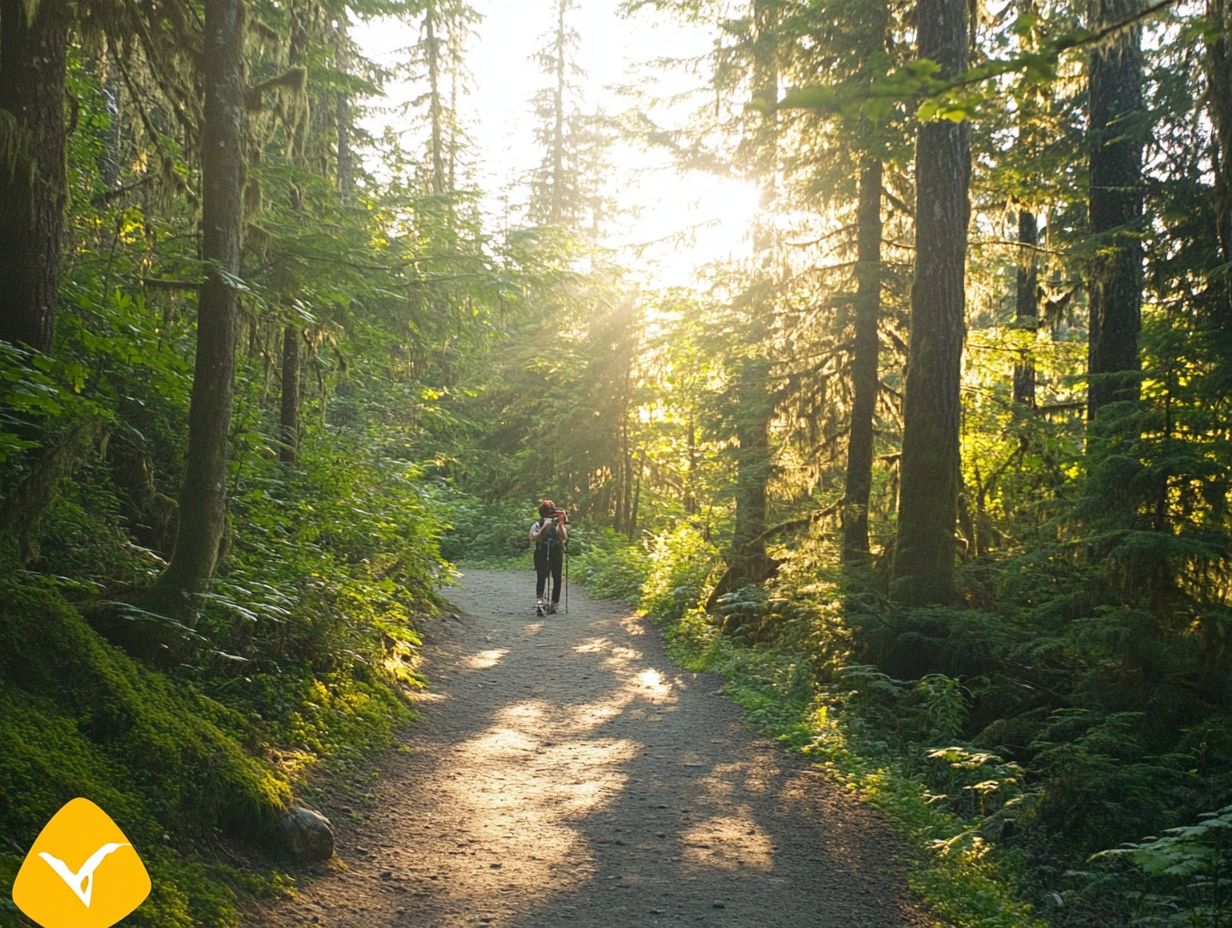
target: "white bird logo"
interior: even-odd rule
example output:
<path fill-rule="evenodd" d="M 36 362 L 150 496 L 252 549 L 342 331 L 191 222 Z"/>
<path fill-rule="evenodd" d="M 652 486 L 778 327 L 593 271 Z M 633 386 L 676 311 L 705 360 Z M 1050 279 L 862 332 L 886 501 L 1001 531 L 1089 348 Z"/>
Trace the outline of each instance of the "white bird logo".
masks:
<path fill-rule="evenodd" d="M 38 854 L 81 900 L 86 907 L 90 907 L 94 882 L 93 877 L 95 871 L 105 858 L 116 850 L 130 845 L 124 843 L 108 843 L 103 845 L 85 861 L 77 872 L 72 872 L 63 861 L 44 851 Z"/>

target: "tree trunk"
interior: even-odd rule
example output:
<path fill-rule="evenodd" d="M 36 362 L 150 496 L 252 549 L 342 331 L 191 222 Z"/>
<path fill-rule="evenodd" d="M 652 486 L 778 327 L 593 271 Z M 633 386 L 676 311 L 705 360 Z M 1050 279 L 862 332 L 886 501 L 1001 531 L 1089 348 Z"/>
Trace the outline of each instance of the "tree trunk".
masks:
<path fill-rule="evenodd" d="M 1215 138 L 1215 149 L 1213 153 L 1216 225 L 1223 267 L 1214 275 L 1214 288 L 1217 296 L 1211 318 L 1215 331 L 1225 339 L 1232 333 L 1232 251 L 1232 54 L 1229 49 L 1228 37 L 1232 28 L 1232 21 L 1225 0 L 1208 0 L 1209 23 L 1206 42 L 1205 68 L 1208 81 L 1208 105 Z M 1225 353 L 1220 359 L 1218 374 L 1226 377 L 1232 361 Z"/>
<path fill-rule="evenodd" d="M 855 299 L 855 332 L 852 363 L 853 396 L 842 520 L 843 531 L 842 558 L 845 563 L 858 563 L 867 560 L 869 554 L 868 505 L 871 487 L 874 440 L 874 422 L 879 380 L 878 376 L 882 222 L 881 213 L 882 161 L 867 154 L 860 173 L 857 218 L 857 291 Z"/>
<path fill-rule="evenodd" d="M 1012 394 L 1015 403 L 1031 409 L 1036 407 L 1035 341 L 1040 327 L 1038 288 L 1039 259 L 1038 254 L 1039 231 L 1037 217 L 1032 207 L 1032 187 L 1028 183 L 1020 195 L 1016 276 L 1015 327 L 1029 343 L 1019 351 L 1013 371 Z M 1027 87 L 1021 92 L 1017 120 L 1017 135 L 1015 146 L 1021 164 L 1031 164 L 1041 153 L 1041 121 L 1047 113 L 1048 101 L 1046 92 L 1034 87 Z M 1040 37 L 1038 28 L 1031 26 L 1019 36 L 1019 52 L 1028 55 L 1039 51 Z M 1038 0 L 1020 0 L 1020 15 L 1035 23 L 1039 17 Z"/>
<path fill-rule="evenodd" d="M 440 84 L 441 73 L 440 44 L 437 37 L 436 8 L 435 0 L 426 0 L 424 21 L 426 62 L 429 82 L 430 157 L 432 166 L 431 183 L 431 193 L 436 197 L 445 193 L 445 162 L 443 120 L 444 116 Z"/>
<path fill-rule="evenodd" d="M 460 63 L 455 60 L 450 69 L 449 135 L 447 159 L 447 189 L 452 192 L 458 191 L 457 176 L 460 144 L 458 119 Z"/>
<path fill-rule="evenodd" d="M 244 122 L 244 0 L 205 0 L 205 98 L 202 140 L 202 189 L 203 259 L 208 270 L 199 295 L 196 358 L 189 416 L 187 469 L 180 501 L 179 518 L 174 554 L 157 587 L 170 608 L 192 609 L 183 596 L 205 592 L 216 567 L 226 523 L 225 493 L 239 313 L 237 281 L 241 267 Z"/>
<path fill-rule="evenodd" d="M 719 586 L 726 591 L 751 583 L 760 583 L 772 576 L 777 566 L 766 552 L 764 536 L 768 518 L 767 486 L 773 469 L 770 429 L 776 406 L 771 379 L 770 344 L 775 326 L 775 256 L 773 228 L 769 222 L 759 222 L 753 237 L 755 279 L 745 297 L 751 305 L 749 337 L 753 340 L 752 356 L 741 361 L 732 387 L 736 411 L 737 463 L 735 523 L 727 573 Z M 778 94 L 777 40 L 778 10 L 777 0 L 754 0 L 752 7 L 752 86 L 754 99 L 768 107 L 750 130 L 751 166 L 761 180 L 761 207 L 768 216 L 774 208 L 777 194 L 777 122 L 775 106 Z"/>
<path fill-rule="evenodd" d="M 67 199 L 65 98 L 69 17 L 64 0 L 48 0 L 36 6 L 31 21 L 26 17 L 27 0 L 0 0 L 0 340 L 26 344 L 46 353 L 51 347 L 58 292 L 62 231 Z"/>
<path fill-rule="evenodd" d="M 293 466 L 297 463 L 300 431 L 300 330 L 296 324 L 290 323 L 283 328 L 280 386 L 280 436 L 279 459 L 285 466 Z M 292 69 L 306 67 L 309 48 L 309 35 L 305 12 L 301 3 L 290 3 L 289 8 L 292 22 L 287 62 Z M 291 163 L 300 167 L 306 159 L 306 136 L 301 135 L 290 154 Z M 303 197 L 298 188 L 293 186 L 290 199 L 291 210 L 300 217 L 303 212 Z M 293 299 L 298 286 L 292 282 L 288 296 Z M 308 120 L 300 119 L 299 126 L 306 126 Z"/>
<path fill-rule="evenodd" d="M 1232 264 L 1232 55 L 1229 51 L 1228 36 L 1232 23 L 1225 0 L 1208 0 L 1208 14 L 1210 29 L 1207 34 L 1205 64 L 1208 82 L 1208 98 L 1210 117 L 1213 124 L 1216 144 L 1215 159 L 1216 224 L 1221 255 L 1225 264 Z M 1223 283 L 1225 291 L 1225 313 L 1232 308 L 1232 277 L 1224 270 Z"/>
<path fill-rule="evenodd" d="M 627 535 L 631 540 L 636 537 L 640 504 L 641 489 L 645 466 L 645 452 L 643 449 L 638 460 Z"/>
<path fill-rule="evenodd" d="M 341 90 L 335 94 L 336 125 L 337 137 L 336 141 L 337 179 L 338 192 L 343 203 L 350 203 L 354 192 L 354 183 L 351 144 L 351 106 L 350 97 L 347 91 Z M 345 73 L 349 66 L 349 57 L 347 45 L 349 38 L 346 31 L 345 17 L 342 17 L 337 38 L 337 68 Z"/>
<path fill-rule="evenodd" d="M 729 560 L 730 589 L 735 589 L 743 583 L 760 583 L 773 574 L 773 567 L 766 551 L 764 535 L 768 524 L 768 500 L 767 487 L 772 469 L 770 426 L 774 405 L 770 395 L 769 361 L 761 357 L 745 361 L 737 381 L 736 396 L 741 399 L 736 429 L 738 442 L 737 457 L 736 512 L 731 556 Z"/>
<path fill-rule="evenodd" d="M 550 225 L 559 225 L 564 218 L 565 156 L 565 118 L 564 109 L 567 71 L 566 60 L 567 45 L 566 14 L 572 0 L 558 0 L 558 18 L 555 45 L 555 79 L 553 103 L 552 162 L 550 205 L 548 221 Z"/>
<path fill-rule="evenodd" d="M 1038 332 L 1039 325 L 1038 308 L 1038 262 L 1035 247 L 1038 243 L 1038 229 L 1036 217 L 1030 210 L 1023 209 L 1019 211 L 1018 238 L 1020 244 L 1016 277 L 1016 297 L 1015 324 L 1018 329 L 1033 336 Z M 1015 363 L 1013 375 L 1013 398 L 1015 402 L 1033 409 L 1036 404 L 1035 388 L 1036 383 L 1033 340 L 1032 347 L 1024 348 Z"/>
<path fill-rule="evenodd" d="M 965 259 L 969 213 L 970 150 L 967 125 L 943 119 L 920 125 L 917 138 L 916 268 L 911 297 L 910 355 L 905 389 L 899 518 L 891 594 L 904 603 L 950 602 L 954 597 L 955 538 L 959 465 L 960 373 L 965 301 Z M 918 0 L 919 58 L 938 62 L 942 79 L 958 74 L 966 66 L 968 50 L 967 0 Z"/>
<path fill-rule="evenodd" d="M 1138 398 L 1138 347 L 1143 279 L 1143 258 L 1140 238 L 1143 210 L 1142 171 L 1143 129 L 1141 29 L 1137 25 L 1123 30 L 1093 52 L 1090 63 L 1089 92 L 1090 124 L 1090 176 L 1089 209 L 1091 231 L 1098 245 L 1091 269 L 1088 356 L 1088 419 L 1093 422 L 1102 406 L 1118 401 Z M 1092 28 L 1097 28 L 1125 20 L 1139 10 L 1141 0 L 1092 0 Z"/>
<path fill-rule="evenodd" d="M 280 439 L 279 458 L 284 465 L 293 466 L 297 463 L 299 440 L 300 360 L 300 333 L 297 325 L 289 324 L 283 330 L 280 421 Z"/>
<path fill-rule="evenodd" d="M 110 55 L 105 55 L 100 58 L 102 104 L 109 120 L 103 140 L 103 149 L 99 159 L 99 169 L 105 189 L 109 192 L 115 191 L 120 184 L 122 129 L 121 85 L 113 62 Z"/>
<path fill-rule="evenodd" d="M 697 479 L 699 450 L 697 443 L 697 435 L 696 414 L 690 411 L 686 429 L 687 467 L 685 478 L 685 490 L 683 498 L 683 507 L 685 515 L 692 516 L 698 511 L 697 498 Z"/>

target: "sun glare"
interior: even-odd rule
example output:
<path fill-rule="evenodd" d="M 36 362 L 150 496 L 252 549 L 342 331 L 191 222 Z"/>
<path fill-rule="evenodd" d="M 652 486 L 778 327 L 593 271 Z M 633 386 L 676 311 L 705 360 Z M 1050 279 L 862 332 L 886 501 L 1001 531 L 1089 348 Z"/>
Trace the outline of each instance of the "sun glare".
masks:
<path fill-rule="evenodd" d="M 624 193 L 630 212 L 627 228 L 620 233 L 619 247 L 630 259 L 630 264 L 657 285 L 668 287 L 690 287 L 697 284 L 700 270 L 709 264 L 746 255 L 750 247 L 750 230 L 759 210 L 759 190 L 749 182 L 693 171 L 683 172 L 662 164 L 654 174 L 644 174 L 644 182 Z"/>
<path fill-rule="evenodd" d="M 618 141 L 607 153 L 607 195 L 613 203 L 604 220 L 604 242 L 645 284 L 656 287 L 696 287 L 705 266 L 748 253 L 748 230 L 758 210 L 758 189 L 745 181 L 677 167 L 668 153 Z M 542 159 L 531 100 L 548 81 L 533 58 L 550 26 L 549 0 L 539 0 L 542 15 L 534 15 L 530 3 L 502 3 L 497 0 L 471 0 L 481 17 L 466 56 L 473 84 L 461 108 L 465 132 L 472 145 L 478 186 L 493 193 L 486 207 L 492 216 L 502 215 L 506 195 L 515 203 L 530 173 Z M 579 42 L 578 103 L 583 110 L 615 116 L 635 106 L 618 88 L 636 79 L 651 60 L 706 54 L 712 40 L 701 27 L 619 15 L 617 0 L 589 0 L 572 11 Z M 418 25 L 388 17 L 356 24 L 354 36 L 369 57 L 388 67 L 402 66 L 418 36 Z M 390 130 L 409 144 L 421 127 L 401 109 L 421 93 L 414 82 L 394 80 L 367 120 L 366 127 L 378 139 Z M 684 124 L 691 104 L 662 104 L 694 90 L 696 78 L 669 68 L 655 68 L 652 82 L 659 107 L 654 116 L 663 124 Z M 378 163 L 369 167 L 379 173 L 387 167 Z"/>

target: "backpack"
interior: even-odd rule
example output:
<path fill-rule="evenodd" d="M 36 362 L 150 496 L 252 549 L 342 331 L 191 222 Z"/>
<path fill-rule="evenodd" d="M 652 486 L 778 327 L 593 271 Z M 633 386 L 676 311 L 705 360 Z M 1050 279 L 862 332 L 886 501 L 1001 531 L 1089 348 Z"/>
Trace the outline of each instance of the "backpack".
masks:
<path fill-rule="evenodd" d="M 556 520 L 553 518 L 548 520 L 548 526 L 546 530 L 541 533 L 536 544 L 536 548 L 545 548 L 549 549 L 560 544 L 559 539 L 559 531 Z M 567 526 L 568 523 L 568 517 L 566 513 L 564 521 Z M 541 523 L 545 520 L 540 519 Z"/>

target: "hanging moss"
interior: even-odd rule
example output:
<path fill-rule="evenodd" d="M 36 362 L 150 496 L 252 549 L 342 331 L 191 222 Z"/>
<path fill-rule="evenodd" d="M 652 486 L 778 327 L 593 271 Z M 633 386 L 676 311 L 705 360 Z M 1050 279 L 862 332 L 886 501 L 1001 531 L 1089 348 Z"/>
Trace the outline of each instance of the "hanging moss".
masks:
<path fill-rule="evenodd" d="M 257 42 L 259 48 L 269 51 L 276 48 L 282 41 L 282 33 L 268 24 L 258 16 L 251 16 L 247 19 L 248 35 Z"/>
<path fill-rule="evenodd" d="M 265 110 L 264 97 L 266 93 L 279 93 L 279 99 L 289 103 L 287 108 L 290 113 L 306 105 L 307 69 L 302 66 L 293 66 L 274 76 L 258 83 L 249 88 L 246 97 L 246 105 L 251 112 L 258 113 Z"/>
<path fill-rule="evenodd" d="M 10 112 L 0 109 L 0 178 L 4 178 L 12 192 L 20 192 L 28 198 L 32 195 L 37 176 L 35 159 L 28 134 Z"/>

